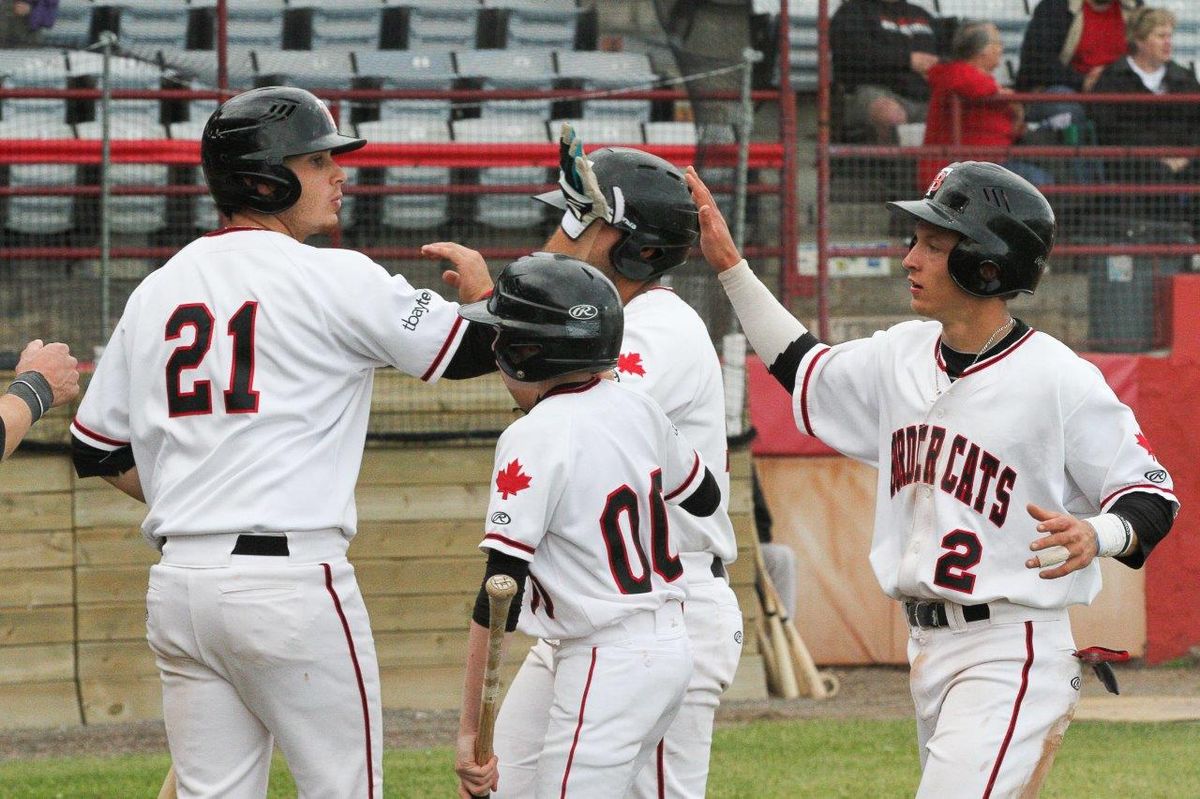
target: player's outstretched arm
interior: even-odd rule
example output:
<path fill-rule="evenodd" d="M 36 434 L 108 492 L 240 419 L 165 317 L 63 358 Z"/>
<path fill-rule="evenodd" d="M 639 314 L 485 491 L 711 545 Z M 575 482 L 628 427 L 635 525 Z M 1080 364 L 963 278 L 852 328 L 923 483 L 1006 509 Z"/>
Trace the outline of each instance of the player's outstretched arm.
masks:
<path fill-rule="evenodd" d="M 16 367 L 17 377 L 0 398 L 0 458 L 6 458 L 13 452 L 35 422 L 46 412 L 75 398 L 79 394 L 77 362 L 63 343 L 44 344 L 40 339 L 29 342 L 24 349 Z"/>
<path fill-rule="evenodd" d="M 819 343 L 754 274 L 735 246 L 727 225 L 710 192 L 693 167 L 689 166 L 685 177 L 699 212 L 701 250 L 709 264 L 714 268 L 738 318 L 748 341 L 773 375 L 790 393 L 794 391 L 796 371 L 804 354 Z"/>
<path fill-rule="evenodd" d="M 421 253 L 428 258 L 450 261 L 451 268 L 443 272 L 442 277 L 443 281 L 458 290 L 459 301 L 464 304 L 481 300 L 491 292 L 493 284 L 486 262 L 479 252 L 453 242 L 435 242 L 421 246 Z"/>

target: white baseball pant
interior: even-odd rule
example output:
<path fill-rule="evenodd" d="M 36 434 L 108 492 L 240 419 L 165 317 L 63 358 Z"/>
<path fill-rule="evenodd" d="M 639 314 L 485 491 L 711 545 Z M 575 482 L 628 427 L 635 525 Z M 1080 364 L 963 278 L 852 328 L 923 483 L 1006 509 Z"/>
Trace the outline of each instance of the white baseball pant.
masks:
<path fill-rule="evenodd" d="M 565 640 L 555 644 L 540 640 L 529 655 L 503 701 L 497 720 L 494 750 L 499 757 L 500 779 L 493 799 L 560 799 L 608 799 L 625 794 L 637 773 L 646 764 L 679 709 L 691 675 L 693 659 L 679 602 L 669 602 L 657 612 L 642 612 L 584 638 Z"/>
<path fill-rule="evenodd" d="M 1072 717 L 1079 697 L 1080 670 L 1066 610 L 1037 610 L 1003 602 L 992 602 L 990 619 L 965 622 L 959 606 L 947 603 L 950 626 L 932 629 L 911 628 L 909 644 L 910 686 L 917 713 L 918 741 L 923 772 L 917 799 L 941 799 L 948 796 L 996 799 L 1037 795 Z"/>
<path fill-rule="evenodd" d="M 338 530 L 288 533 L 289 556 L 230 555 L 237 534 L 168 538 L 161 562 L 151 568 L 147 604 L 147 637 L 162 676 L 164 717 L 180 798 L 262 799 L 266 794 L 273 744 L 278 744 L 296 781 L 299 798 L 382 798 L 382 727 L 378 667 L 368 616 L 346 553 L 347 541 Z"/>

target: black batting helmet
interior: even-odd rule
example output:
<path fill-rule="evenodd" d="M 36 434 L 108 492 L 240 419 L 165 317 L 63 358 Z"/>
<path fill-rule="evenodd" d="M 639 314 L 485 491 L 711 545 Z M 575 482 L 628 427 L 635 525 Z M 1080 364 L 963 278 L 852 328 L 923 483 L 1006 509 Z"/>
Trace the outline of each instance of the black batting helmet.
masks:
<path fill-rule="evenodd" d="M 358 149 L 366 144 L 366 140 L 341 135 L 327 107 L 315 96 L 304 89 L 282 86 L 269 86 L 246 91 L 227 100 L 210 117 L 203 131 L 201 143 L 201 161 L 210 192 L 220 210 L 228 216 L 243 207 L 266 214 L 278 214 L 290 208 L 300 198 L 301 186 L 295 174 L 282 163 L 286 157 L 328 150 L 336 154 Z M 259 184 L 270 186 L 271 192 L 265 195 L 258 191 Z"/>
<path fill-rule="evenodd" d="M 951 164 L 940 171 L 921 200 L 888 203 L 888 207 L 922 221 L 957 232 L 963 237 L 949 254 L 949 271 L 956 284 L 969 294 L 980 297 L 1004 296 L 1014 293 L 1033 293 L 1044 271 L 1055 237 L 1055 214 L 1041 192 L 1025 179 L 995 163 L 967 161 Z"/>
<path fill-rule="evenodd" d="M 698 214 L 682 172 L 663 159 L 636 149 L 607 147 L 588 154 L 594 173 L 614 215 L 612 225 L 624 233 L 611 252 L 612 263 L 620 275 L 635 281 L 650 280 L 685 262 L 690 249 L 699 239 Z M 566 201 L 560 189 L 534 197 L 558 209 L 566 210 Z M 651 248 L 657 251 L 648 257 L 642 255 L 643 248 Z"/>
<path fill-rule="evenodd" d="M 539 252 L 523 257 L 507 266 L 498 277 L 493 294 L 489 299 L 460 307 L 459 314 L 465 319 L 494 327 L 497 331 L 495 349 L 497 364 L 509 376 L 524 382 L 534 382 L 580 370 L 601 371 L 616 365 L 623 334 L 623 310 L 619 295 L 611 281 L 591 265 L 564 255 Z"/>

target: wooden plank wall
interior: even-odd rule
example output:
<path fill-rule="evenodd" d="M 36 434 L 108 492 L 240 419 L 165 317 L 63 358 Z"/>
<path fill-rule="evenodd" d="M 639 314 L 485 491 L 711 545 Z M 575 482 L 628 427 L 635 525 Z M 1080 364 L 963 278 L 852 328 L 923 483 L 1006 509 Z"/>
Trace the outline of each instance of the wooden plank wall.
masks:
<path fill-rule="evenodd" d="M 158 555 L 137 532 L 145 509 L 100 480 L 75 480 L 67 455 L 19 454 L 0 468 L 0 728 L 40 727 L 160 718 L 161 697 L 156 667 L 144 638 L 146 574 Z M 357 495 L 361 528 L 349 551 L 373 622 L 381 671 L 385 707 L 436 709 L 458 707 L 467 623 L 484 563 L 477 547 L 488 500 L 492 445 L 463 447 L 422 445 L 370 448 L 365 454 Z M 732 510 L 740 541 L 748 547 L 753 530 L 749 484 L 749 454 L 734 453 Z M 765 695 L 762 665 L 750 635 L 731 697 L 759 698 Z M 731 571 L 735 588 L 750 619 L 757 610 L 752 584 L 752 558 L 745 556 Z M 64 413 L 38 433 L 44 440 L 64 440 Z M 519 664 L 529 640 L 514 640 L 507 661 L 509 678 Z"/>

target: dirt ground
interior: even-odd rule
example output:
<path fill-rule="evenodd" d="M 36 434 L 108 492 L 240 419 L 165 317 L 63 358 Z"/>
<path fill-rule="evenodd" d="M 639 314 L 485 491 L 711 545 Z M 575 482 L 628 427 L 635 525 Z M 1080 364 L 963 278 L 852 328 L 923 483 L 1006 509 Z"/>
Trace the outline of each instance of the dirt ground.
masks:
<path fill-rule="evenodd" d="M 831 669 L 841 683 L 837 697 L 819 702 L 810 699 L 725 702 L 717 713 L 719 727 L 757 720 L 855 718 L 910 719 L 912 710 L 905 668 L 865 667 Z M 1134 664 L 1117 667 L 1122 696 L 1110 697 L 1086 668 L 1079 718 L 1101 718 L 1111 720 L 1157 720 L 1200 719 L 1200 659 L 1184 665 L 1150 668 Z M 162 722 L 141 722 L 36 730 L 0 731 L 0 760 L 166 752 L 166 742 Z M 452 744 L 457 726 L 456 711 L 385 711 L 385 742 L 388 748 L 420 748 Z"/>

